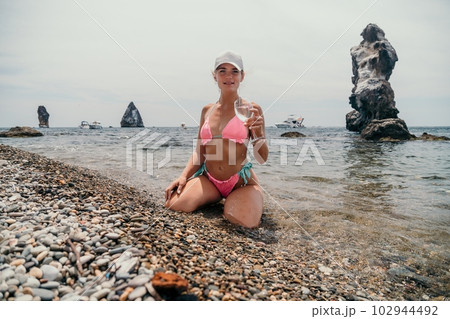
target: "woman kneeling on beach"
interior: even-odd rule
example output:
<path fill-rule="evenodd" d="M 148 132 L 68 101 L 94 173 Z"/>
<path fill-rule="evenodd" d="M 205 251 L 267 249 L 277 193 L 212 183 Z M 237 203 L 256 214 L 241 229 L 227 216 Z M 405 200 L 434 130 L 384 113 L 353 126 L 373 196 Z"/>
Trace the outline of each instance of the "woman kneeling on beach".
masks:
<path fill-rule="evenodd" d="M 262 108 L 252 101 L 252 116 L 243 122 L 235 115 L 234 102 L 239 99 L 238 90 L 240 83 L 244 78 L 243 63 L 240 56 L 231 52 L 227 52 L 216 58 L 213 76 L 220 90 L 220 96 L 217 102 L 205 106 L 202 111 L 196 149 L 190 159 L 181 175 L 165 189 L 166 207 L 176 211 L 191 212 L 205 205 L 217 202 L 225 197 L 224 212 L 224 217 L 231 222 L 249 228 L 253 228 L 259 225 L 263 209 L 263 195 L 251 163 L 247 161 L 247 147 L 249 140 L 253 145 L 253 153 L 258 162 L 263 163 L 268 159 L 268 148 L 265 138 L 265 129 Z"/>

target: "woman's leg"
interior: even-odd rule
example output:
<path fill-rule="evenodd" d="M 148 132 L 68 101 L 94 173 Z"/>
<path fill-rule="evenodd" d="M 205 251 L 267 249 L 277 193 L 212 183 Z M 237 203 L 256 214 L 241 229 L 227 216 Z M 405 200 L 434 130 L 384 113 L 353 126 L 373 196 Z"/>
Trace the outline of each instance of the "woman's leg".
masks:
<path fill-rule="evenodd" d="M 197 209 L 202 206 L 219 201 L 222 198 L 219 192 L 212 182 L 210 182 L 208 178 L 202 175 L 192 179 L 187 182 L 182 191 L 180 195 L 174 192 L 169 200 L 165 203 L 165 207 L 175 211 L 191 212 Z"/>
<path fill-rule="evenodd" d="M 238 188 L 232 191 L 225 201 L 224 210 L 224 217 L 231 222 L 248 228 L 253 228 L 259 225 L 263 210 L 263 196 L 261 188 L 257 185 L 246 185 L 246 186 Z"/>

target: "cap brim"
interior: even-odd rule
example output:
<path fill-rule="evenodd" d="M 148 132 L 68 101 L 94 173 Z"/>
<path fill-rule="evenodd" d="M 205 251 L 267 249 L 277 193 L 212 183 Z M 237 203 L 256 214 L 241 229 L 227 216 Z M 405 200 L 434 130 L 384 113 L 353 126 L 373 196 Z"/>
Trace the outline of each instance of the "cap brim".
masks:
<path fill-rule="evenodd" d="M 232 65 L 238 69 L 239 71 L 243 71 L 242 70 L 236 63 L 232 62 L 222 62 L 218 64 L 215 68 L 216 71 L 222 64 L 226 64 L 227 63 Z"/>

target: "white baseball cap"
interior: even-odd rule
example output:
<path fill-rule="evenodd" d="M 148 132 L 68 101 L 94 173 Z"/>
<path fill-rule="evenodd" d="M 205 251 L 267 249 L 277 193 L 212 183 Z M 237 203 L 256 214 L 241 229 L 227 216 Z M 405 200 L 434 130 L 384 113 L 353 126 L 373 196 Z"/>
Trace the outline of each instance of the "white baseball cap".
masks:
<path fill-rule="evenodd" d="M 241 56 L 233 52 L 229 51 L 223 53 L 216 58 L 215 63 L 214 70 L 216 70 L 220 65 L 225 63 L 229 63 L 236 67 L 239 71 L 243 71 L 243 62 Z"/>

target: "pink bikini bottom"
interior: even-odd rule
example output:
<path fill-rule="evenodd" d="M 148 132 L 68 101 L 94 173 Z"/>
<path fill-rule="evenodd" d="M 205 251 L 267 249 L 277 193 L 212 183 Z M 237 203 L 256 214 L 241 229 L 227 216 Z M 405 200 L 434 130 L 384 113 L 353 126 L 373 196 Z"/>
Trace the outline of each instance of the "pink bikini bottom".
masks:
<path fill-rule="evenodd" d="M 244 185 L 248 184 L 247 178 L 250 178 L 251 175 L 250 170 L 253 165 L 249 162 L 243 166 L 239 172 L 233 175 L 227 180 L 219 180 L 213 177 L 206 169 L 205 162 L 193 176 L 194 177 L 200 176 L 206 172 L 206 175 L 208 178 L 215 186 L 222 196 L 222 197 L 226 198 L 232 191 L 239 180 L 240 177 L 242 177 L 244 181 Z"/>

